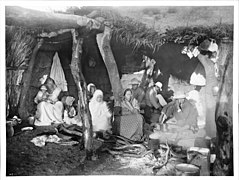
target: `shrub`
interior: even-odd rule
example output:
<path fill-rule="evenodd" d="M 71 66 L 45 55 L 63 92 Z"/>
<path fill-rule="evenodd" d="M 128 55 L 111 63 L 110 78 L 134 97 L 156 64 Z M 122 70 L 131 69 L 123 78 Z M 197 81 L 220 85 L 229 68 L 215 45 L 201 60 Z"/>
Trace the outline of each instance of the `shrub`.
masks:
<path fill-rule="evenodd" d="M 167 11 L 167 13 L 172 14 L 177 13 L 177 9 L 175 8 L 170 7 Z"/>

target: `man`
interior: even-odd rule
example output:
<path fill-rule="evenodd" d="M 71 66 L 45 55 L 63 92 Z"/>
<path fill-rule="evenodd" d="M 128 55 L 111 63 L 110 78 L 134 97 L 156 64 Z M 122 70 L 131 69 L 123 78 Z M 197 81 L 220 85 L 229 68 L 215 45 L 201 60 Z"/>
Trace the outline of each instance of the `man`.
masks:
<path fill-rule="evenodd" d="M 133 97 L 137 100 L 141 110 L 143 108 L 145 107 L 145 93 L 142 87 L 139 87 L 140 81 L 136 78 L 134 78 L 132 79 L 130 84 L 132 85 L 132 93 Z"/>
<path fill-rule="evenodd" d="M 177 95 L 175 96 L 173 101 L 166 105 L 162 110 L 161 115 L 159 120 L 160 124 L 166 123 L 173 124 L 174 124 L 180 127 L 186 127 L 186 126 L 194 131 L 198 131 L 197 122 L 198 113 L 196 107 L 188 100 L 187 100 L 185 95 L 183 94 L 180 95 Z"/>
<path fill-rule="evenodd" d="M 166 105 L 167 103 L 161 94 L 158 93 L 162 90 L 162 83 L 158 82 L 154 84 L 155 85 L 147 89 L 145 97 L 146 102 L 145 113 L 146 122 L 150 124 L 153 123 L 158 122 L 158 121 L 162 107 Z"/>

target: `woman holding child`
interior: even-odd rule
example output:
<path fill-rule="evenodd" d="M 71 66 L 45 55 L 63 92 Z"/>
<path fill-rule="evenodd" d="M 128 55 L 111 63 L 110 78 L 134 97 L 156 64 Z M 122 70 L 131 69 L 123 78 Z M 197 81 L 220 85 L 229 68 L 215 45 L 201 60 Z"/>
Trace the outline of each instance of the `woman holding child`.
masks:
<path fill-rule="evenodd" d="M 59 101 L 58 97 L 59 97 L 61 90 L 60 88 L 56 86 L 54 80 L 46 75 L 45 75 L 40 79 L 41 85 L 42 83 L 41 89 L 34 100 L 37 105 L 37 109 L 36 113 L 35 118 L 36 119 L 34 124 L 37 126 L 47 126 L 49 125 L 63 123 L 63 118 L 62 120 L 63 112 L 63 105 L 61 101 Z"/>

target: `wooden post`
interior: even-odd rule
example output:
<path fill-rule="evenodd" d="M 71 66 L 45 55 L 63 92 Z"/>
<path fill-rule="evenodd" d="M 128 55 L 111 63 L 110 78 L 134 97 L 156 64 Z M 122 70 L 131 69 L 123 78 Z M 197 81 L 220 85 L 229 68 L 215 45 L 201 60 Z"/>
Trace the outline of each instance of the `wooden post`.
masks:
<path fill-rule="evenodd" d="M 228 42 L 221 42 L 219 53 L 220 52 L 221 56 L 219 56 L 219 64 L 223 70 L 221 75 L 220 86 L 219 84 L 220 89 L 217 101 L 216 108 L 216 118 L 217 134 L 216 155 L 216 159 L 213 170 L 213 175 L 222 176 L 233 176 L 234 172 L 233 171 L 233 117 L 233 52 L 233 48 L 232 43 Z"/>
<path fill-rule="evenodd" d="M 96 38 L 98 46 L 104 62 L 106 66 L 108 73 L 110 81 L 112 87 L 113 93 L 115 100 L 115 106 L 120 106 L 122 94 L 123 94 L 123 90 L 118 71 L 117 66 L 113 53 L 111 49 L 110 42 L 112 33 L 112 29 L 110 27 L 106 26 L 105 25 L 104 33 L 97 34 Z"/>
<path fill-rule="evenodd" d="M 79 38 L 79 36 L 75 30 L 72 30 L 73 41 L 72 50 L 72 59 L 71 64 L 70 66 L 73 77 L 77 87 L 79 100 L 78 101 L 78 116 L 83 122 L 84 133 L 83 131 L 84 137 L 84 145 L 86 153 L 86 158 L 87 158 L 92 155 L 93 150 L 92 147 L 92 134 L 93 136 L 92 127 L 92 122 L 88 104 L 87 100 L 86 91 L 87 89 L 85 79 L 81 71 L 81 60 L 82 50 L 83 38 Z"/>
<path fill-rule="evenodd" d="M 216 137 L 216 130 L 215 115 L 216 105 L 217 95 L 214 94 L 213 89 L 218 86 L 218 81 L 215 75 L 215 71 L 214 64 L 206 55 L 199 54 L 198 56 L 198 60 L 201 62 L 204 67 L 206 75 L 205 95 L 206 105 L 206 123 L 205 128 L 207 136 L 214 138 Z"/>
<path fill-rule="evenodd" d="M 28 69 L 24 72 L 23 79 L 24 80 L 21 94 L 20 98 L 20 102 L 18 111 L 20 118 L 25 119 L 29 116 L 29 114 L 26 107 L 26 98 L 28 94 L 28 92 L 30 85 L 32 74 L 33 68 L 35 64 L 35 62 L 36 56 L 39 50 L 43 43 L 43 39 L 41 39 L 34 48 L 29 63 Z"/>

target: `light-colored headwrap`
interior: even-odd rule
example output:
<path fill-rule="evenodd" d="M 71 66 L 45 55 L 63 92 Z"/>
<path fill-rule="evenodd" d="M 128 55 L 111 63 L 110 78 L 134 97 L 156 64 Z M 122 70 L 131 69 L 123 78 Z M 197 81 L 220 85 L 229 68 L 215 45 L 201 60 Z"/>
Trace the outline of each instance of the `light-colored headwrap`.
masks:
<path fill-rule="evenodd" d="M 91 87 L 97 87 L 92 83 L 91 83 L 87 85 L 87 89 L 89 92 Z"/>
<path fill-rule="evenodd" d="M 94 93 L 92 98 L 91 101 L 96 101 L 96 100 L 99 95 L 103 96 L 103 92 L 101 90 L 97 89 Z"/>
<path fill-rule="evenodd" d="M 103 92 L 101 90 L 97 89 L 94 93 L 92 99 L 90 100 L 89 107 L 91 114 L 91 115 L 93 119 L 101 116 L 102 116 L 104 113 L 107 117 L 109 113 L 108 111 L 108 108 L 106 104 L 106 102 L 102 101 L 103 102 L 99 102 L 98 103 L 97 98 L 99 95 L 103 96 Z"/>

